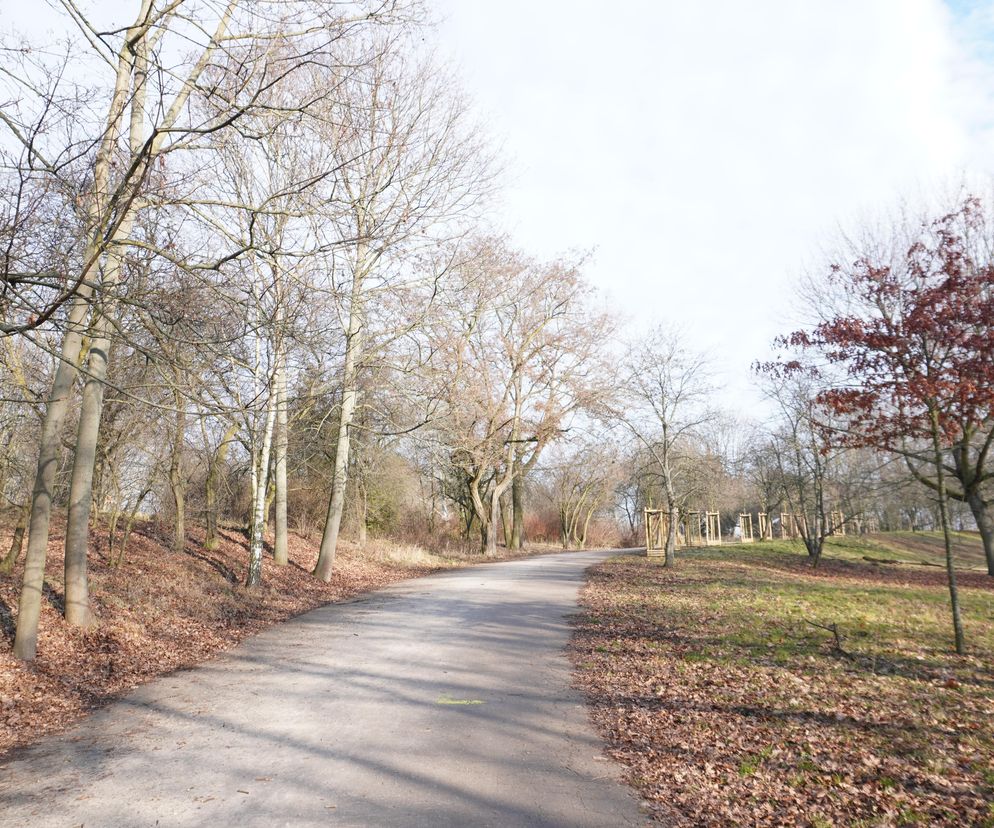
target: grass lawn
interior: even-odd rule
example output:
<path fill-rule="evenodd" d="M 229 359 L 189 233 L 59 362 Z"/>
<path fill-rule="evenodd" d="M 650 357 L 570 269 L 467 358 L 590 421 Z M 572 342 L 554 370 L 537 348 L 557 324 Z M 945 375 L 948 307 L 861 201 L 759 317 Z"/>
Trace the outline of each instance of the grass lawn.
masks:
<path fill-rule="evenodd" d="M 981 573 L 961 572 L 961 594 L 969 655 L 954 656 L 944 572 L 931 567 L 875 565 L 861 558 L 881 554 L 875 544 L 862 550 L 853 538 L 840 549 L 831 548 L 817 571 L 795 547 L 779 543 L 686 552 L 669 571 L 658 561 L 630 555 L 613 559 L 591 570 L 571 649 L 579 684 L 588 695 L 594 720 L 655 816 L 664 821 L 690 825 L 994 825 L 994 580 Z M 835 624 L 843 638 L 840 652 L 825 627 Z"/>

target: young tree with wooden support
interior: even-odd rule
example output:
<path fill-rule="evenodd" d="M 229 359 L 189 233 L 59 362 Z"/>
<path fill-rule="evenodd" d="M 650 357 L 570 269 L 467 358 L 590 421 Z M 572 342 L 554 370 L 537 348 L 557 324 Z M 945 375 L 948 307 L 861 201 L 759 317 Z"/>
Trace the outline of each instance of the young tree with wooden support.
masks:
<path fill-rule="evenodd" d="M 704 357 L 687 349 L 677 335 L 657 328 L 648 337 L 629 346 L 626 358 L 625 384 L 627 392 L 626 407 L 618 412 L 618 418 L 635 436 L 653 459 L 662 486 L 667 518 L 665 565 L 670 567 L 675 561 L 681 502 L 688 496 L 686 483 L 693 461 L 691 454 L 683 449 L 712 416 L 708 404 L 710 393 L 707 362 Z M 688 531 L 687 543 L 692 544 L 692 534 Z"/>

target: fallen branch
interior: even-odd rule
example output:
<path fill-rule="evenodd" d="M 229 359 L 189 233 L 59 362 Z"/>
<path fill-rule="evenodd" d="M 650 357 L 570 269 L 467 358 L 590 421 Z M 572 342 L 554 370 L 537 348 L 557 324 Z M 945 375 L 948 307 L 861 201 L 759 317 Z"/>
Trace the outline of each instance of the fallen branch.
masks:
<path fill-rule="evenodd" d="M 847 657 L 852 658 L 852 655 L 842 647 L 842 639 L 836 623 L 829 625 L 824 625 L 806 619 L 806 623 L 814 627 L 828 631 L 832 633 L 834 639 L 833 650 Z"/>

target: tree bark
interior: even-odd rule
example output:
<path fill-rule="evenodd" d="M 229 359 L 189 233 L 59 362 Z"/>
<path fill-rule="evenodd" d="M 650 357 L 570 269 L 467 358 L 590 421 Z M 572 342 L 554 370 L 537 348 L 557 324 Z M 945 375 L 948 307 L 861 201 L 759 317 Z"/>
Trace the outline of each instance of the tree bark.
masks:
<path fill-rule="evenodd" d="M 580 549 L 586 549 L 590 523 L 596 510 L 596 506 L 592 506 L 587 512 L 584 520 L 582 532 L 578 539 Z"/>
<path fill-rule="evenodd" d="M 512 523 L 511 505 L 507 502 L 507 497 L 502 497 L 500 503 L 501 522 L 505 548 L 511 549 Z"/>
<path fill-rule="evenodd" d="M 83 279 L 70 306 L 59 362 L 46 408 L 39 445 L 38 461 L 33 489 L 23 583 L 19 603 L 17 629 L 13 651 L 18 658 L 31 661 L 35 656 L 43 586 L 45 562 L 49 537 L 53 491 L 63 429 L 71 392 L 77 376 L 82 352 L 83 325 L 93 293 L 89 281 Z M 104 234 L 111 216 L 107 215 L 111 166 L 115 148 L 128 102 L 136 56 L 142 50 L 135 45 L 143 42 L 152 0 L 143 0 L 135 23 L 129 30 L 117 57 L 115 84 L 109 107 L 106 126 L 93 166 L 92 196 L 88 212 L 90 237 L 82 259 L 91 270 L 106 245 Z M 182 101 L 177 100 L 175 108 L 177 116 L 189 94 L 189 89 L 180 93 Z M 113 233 L 114 238 L 120 238 L 119 226 Z"/>
<path fill-rule="evenodd" d="M 81 326 L 87 310 L 89 291 L 76 297 L 71 306 L 67 332 L 64 338 L 59 361 L 45 413 L 39 445 L 39 453 L 31 501 L 31 511 L 22 587 L 19 598 L 17 624 L 13 651 L 15 656 L 23 660 L 33 660 L 36 654 L 38 624 L 40 616 L 55 480 L 61 445 L 61 438 L 73 385 L 78 373 L 77 367 L 82 347 Z"/>
<path fill-rule="evenodd" d="M 178 388 L 174 390 L 175 416 L 173 442 L 171 453 L 169 474 L 170 490 L 173 498 L 175 511 L 174 520 L 174 534 L 172 548 L 175 553 L 182 553 L 185 548 L 185 499 L 186 485 L 184 477 L 183 460 L 183 454 L 185 446 L 186 414 L 185 402 Z"/>
<path fill-rule="evenodd" d="M 278 358 L 275 380 L 276 399 L 275 471 L 275 529 L 274 562 L 281 567 L 288 563 L 288 527 L 287 516 L 288 504 L 287 479 L 288 424 L 287 420 L 286 363 L 285 354 L 281 353 Z"/>
<path fill-rule="evenodd" d="M 245 586 L 254 587 L 261 583 L 262 573 L 262 563 L 267 506 L 267 496 L 269 485 L 269 470 L 275 423 L 276 407 L 275 394 L 271 394 L 267 408 L 267 415 L 258 465 L 258 475 L 256 481 L 256 489 L 253 493 L 253 508 L 249 554 L 249 563 Z"/>
<path fill-rule="evenodd" d="M 670 464 L 669 443 L 669 423 L 662 423 L 663 454 L 662 475 L 668 512 L 668 525 L 664 561 L 664 567 L 671 567 L 675 565 L 676 557 L 676 531 L 679 515 L 674 485 L 672 468 Z"/>
<path fill-rule="evenodd" d="M 975 489 L 969 493 L 967 500 L 981 536 L 987 564 L 988 575 L 994 577 L 994 516 L 991 512 L 991 508 L 986 502 L 979 491 Z"/>
<path fill-rule="evenodd" d="M 490 501 L 490 517 L 486 533 L 486 542 L 484 550 L 484 554 L 488 557 L 496 557 L 498 548 L 497 535 L 498 526 L 500 521 L 500 493 L 496 490 L 492 493 Z"/>
<path fill-rule="evenodd" d="M 92 501 L 92 487 L 103 401 L 103 393 L 110 342 L 106 332 L 106 318 L 102 316 L 95 323 L 96 336 L 91 345 L 87 361 L 88 376 L 84 385 L 70 488 L 64 559 L 65 603 L 64 616 L 68 623 L 77 626 L 88 626 L 92 621 L 88 600 L 87 556 L 90 524 L 89 519 Z"/>
<path fill-rule="evenodd" d="M 357 489 L 360 500 L 360 506 L 358 520 L 358 543 L 360 551 L 364 551 L 366 547 L 368 538 L 368 526 L 367 522 L 368 516 L 368 493 L 365 486 L 359 486 Z"/>
<path fill-rule="evenodd" d="M 519 455 L 516 460 L 515 474 L 512 483 L 512 531 L 510 547 L 515 550 L 523 550 L 524 542 L 524 479 Z"/>
<path fill-rule="evenodd" d="M 327 583 L 331 579 L 344 506 L 348 471 L 350 443 L 350 431 L 354 418 L 358 400 L 358 375 L 359 359 L 363 342 L 362 301 L 362 277 L 358 274 L 354 277 L 345 350 L 343 372 L 343 392 L 339 420 L 335 460 L 329 504 L 318 560 L 313 571 L 315 576 Z"/>
<path fill-rule="evenodd" d="M 954 633 L 954 642 L 956 653 L 962 656 L 965 652 L 965 644 L 952 549 L 952 542 L 942 450 L 940 440 L 940 425 L 937 412 L 934 407 L 930 409 L 931 431 L 939 504 L 940 520 L 943 532 L 946 566 Z"/>

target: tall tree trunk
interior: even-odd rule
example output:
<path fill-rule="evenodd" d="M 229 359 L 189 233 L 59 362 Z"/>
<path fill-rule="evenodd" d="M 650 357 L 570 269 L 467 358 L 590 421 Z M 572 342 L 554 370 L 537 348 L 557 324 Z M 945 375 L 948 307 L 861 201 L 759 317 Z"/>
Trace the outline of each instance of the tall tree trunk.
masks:
<path fill-rule="evenodd" d="M 663 429 L 663 479 L 664 489 L 667 505 L 669 522 L 665 547 L 664 567 L 670 567 L 675 564 L 676 556 L 676 532 L 679 515 L 671 468 L 669 460 L 668 426 L 664 424 Z"/>
<path fill-rule="evenodd" d="M 111 164 L 128 102 L 137 41 L 144 38 L 138 27 L 146 24 L 152 0 L 143 0 L 135 25 L 129 30 L 117 57 L 116 76 L 105 129 L 94 161 L 90 203 L 88 211 L 90 237 L 83 258 L 86 269 L 70 307 L 58 365 L 46 407 L 39 444 L 38 460 L 33 488 L 23 583 L 19 601 L 17 628 L 13 650 L 16 657 L 31 661 L 35 656 L 44 578 L 45 562 L 49 538 L 53 492 L 63 429 L 73 386 L 77 377 L 82 351 L 83 325 L 93 293 L 90 280 L 85 278 L 93 268 L 105 246 L 104 236 L 111 218 L 107 213 Z M 114 238 L 119 238 L 119 231 L 113 231 Z M 186 90 L 183 100 L 190 94 Z"/>
<path fill-rule="evenodd" d="M 970 490 L 967 500 L 978 527 L 982 541 L 989 575 L 994 577 L 994 516 L 990 507 L 986 502 L 978 490 Z"/>
<path fill-rule="evenodd" d="M 501 519 L 501 499 L 508 486 L 509 480 L 499 483 L 495 481 L 494 488 L 490 495 L 489 510 L 489 520 L 486 528 L 484 554 L 489 557 L 496 557 L 498 552 L 497 534 Z"/>
<path fill-rule="evenodd" d="M 64 615 L 67 623 L 78 626 L 88 626 L 92 620 L 88 600 L 87 556 L 90 524 L 89 519 L 92 501 L 92 486 L 103 401 L 103 393 L 110 342 L 106 332 L 106 319 L 101 315 L 95 326 L 97 334 L 91 345 L 87 361 L 88 376 L 84 385 L 70 487 L 64 561 L 65 603 Z"/>
<path fill-rule="evenodd" d="M 327 583 L 331 579 L 344 506 L 349 463 L 350 431 L 354 418 L 358 399 L 358 375 L 359 359 L 363 343 L 362 300 L 362 278 L 358 274 L 354 277 L 343 369 L 343 392 L 339 419 L 335 461 L 328 510 L 318 560 L 313 571 L 315 576 Z"/>
<path fill-rule="evenodd" d="M 468 486 L 474 515 L 479 521 L 479 526 L 481 534 L 481 554 L 495 556 L 497 548 L 497 526 L 500 519 L 499 499 L 503 490 L 494 479 L 494 488 L 488 493 L 481 493 L 484 469 L 480 466 L 475 475 L 468 482 Z M 484 497 L 489 498 L 485 503 Z"/>
<path fill-rule="evenodd" d="M 583 524 L 583 528 L 579 537 L 579 548 L 584 549 L 586 548 L 590 524 L 595 511 L 596 511 L 596 506 L 592 506 L 586 513 Z"/>
<path fill-rule="evenodd" d="M 267 491 L 269 487 L 269 468 L 276 413 L 275 394 L 270 394 L 262 448 L 260 453 L 257 483 L 254 495 L 248 571 L 246 579 L 246 586 L 253 587 L 261 584 L 262 572 L 263 542 L 267 507 Z"/>
<path fill-rule="evenodd" d="M 173 498 L 175 512 L 174 523 L 173 552 L 182 553 L 185 548 L 186 539 L 185 534 L 185 498 L 186 484 L 183 466 L 183 455 L 185 446 L 186 414 L 185 402 L 177 388 L 174 392 L 175 415 L 174 432 L 169 473 L 170 490 Z"/>
<path fill-rule="evenodd" d="M 353 386 L 344 391 L 339 421 L 335 462 L 328 510 L 318 559 L 313 574 L 325 582 L 330 581 L 333 570 L 337 545 L 344 509 L 348 472 L 348 459 L 350 439 L 350 427 L 353 421 L 357 400 L 358 390 Z"/>
<path fill-rule="evenodd" d="M 950 602 L 954 633 L 955 651 L 960 655 L 965 654 L 965 645 L 952 548 L 952 542 L 943 456 L 940 440 L 940 425 L 937 412 L 933 407 L 930 411 L 931 433 L 939 504 L 940 521 L 943 533 L 948 584 L 950 595 Z"/>
<path fill-rule="evenodd" d="M 114 294 L 122 278 L 123 254 L 119 247 L 111 246 L 108 250 L 101 282 L 102 296 L 94 309 L 92 340 L 87 358 L 87 378 L 84 384 L 70 487 L 64 562 L 65 600 L 64 617 L 69 624 L 86 627 L 92 620 L 88 599 L 87 559 L 94 476 L 104 395 L 104 383 L 108 369 L 110 346 L 110 320 L 115 301 Z M 148 41 L 133 27 L 127 33 L 135 39 L 126 47 L 133 50 L 129 75 L 131 90 L 128 144 L 131 157 L 137 157 L 144 145 Z M 128 210 L 114 233 L 115 240 L 128 237 L 134 227 L 135 210 Z M 150 0 L 144 0 L 141 6 L 150 8 Z"/>
<path fill-rule="evenodd" d="M 13 651 L 15 656 L 24 660 L 32 660 L 36 656 L 38 623 L 40 616 L 54 489 L 63 429 L 73 386 L 78 373 L 78 363 L 82 347 L 81 327 L 88 307 L 89 289 L 74 300 L 70 309 L 67 332 L 64 337 L 59 361 L 45 413 L 39 444 L 39 451 L 31 502 L 31 511 L 22 587 L 19 598 L 17 624 Z"/>
<path fill-rule="evenodd" d="M 287 413 L 286 366 L 285 354 L 279 353 L 275 379 L 276 400 L 275 468 L 275 528 L 274 561 L 277 565 L 282 566 L 288 564 L 288 527 L 287 516 L 288 504 L 287 481 L 288 421 Z"/>
<path fill-rule="evenodd" d="M 523 470 L 521 466 L 520 452 L 516 457 L 516 467 L 512 485 L 511 497 L 512 501 L 512 532 L 510 548 L 517 550 L 523 549 L 524 541 L 524 485 Z"/>
<path fill-rule="evenodd" d="M 664 567 L 675 565 L 677 529 L 679 520 L 679 509 L 674 499 L 668 499 L 668 524 L 666 544 L 666 549 L 664 561 Z"/>
<path fill-rule="evenodd" d="M 270 533 L 271 528 L 270 523 L 273 510 L 273 504 L 275 500 L 275 486 L 271 469 L 267 479 L 266 499 L 265 497 L 263 528 L 263 535 L 266 536 Z M 275 438 L 275 424 L 274 426 L 274 440 Z"/>
<path fill-rule="evenodd" d="M 505 548 L 511 549 L 512 523 L 511 505 L 507 502 L 507 497 L 502 497 L 500 502 L 501 524 Z"/>

